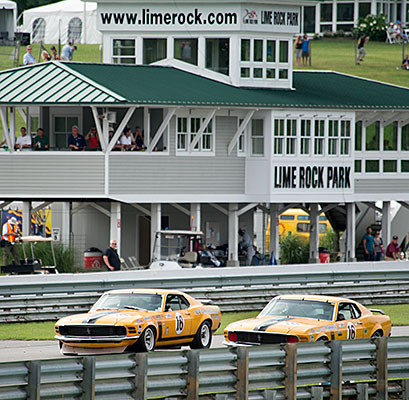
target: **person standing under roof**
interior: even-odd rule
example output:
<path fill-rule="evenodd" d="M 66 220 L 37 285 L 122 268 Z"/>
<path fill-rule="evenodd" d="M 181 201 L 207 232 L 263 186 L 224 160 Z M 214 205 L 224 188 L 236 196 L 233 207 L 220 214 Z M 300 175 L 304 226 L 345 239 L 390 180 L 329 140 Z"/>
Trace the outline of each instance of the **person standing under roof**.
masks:
<path fill-rule="evenodd" d="M 246 252 L 246 266 L 248 266 L 252 265 L 253 258 L 255 254 L 255 252 L 253 242 L 248 234 L 244 228 L 243 229 L 239 229 L 239 234 L 242 238 L 242 239 L 239 244 L 240 244 L 241 248 L 245 250 Z"/>
<path fill-rule="evenodd" d="M 14 262 L 18 265 L 21 264 L 18 251 L 15 245 L 17 236 L 19 236 L 17 219 L 15 217 L 11 217 L 7 222 L 3 224 L 2 231 L 2 237 L 1 239 L 3 251 L 3 265 L 5 266 L 9 264 L 9 259 L 11 253 Z"/>
<path fill-rule="evenodd" d="M 103 260 L 107 267 L 108 271 L 119 271 L 121 263 L 120 258 L 117 252 L 117 244 L 116 240 L 111 240 L 110 242 L 110 246 L 107 248 L 103 254 Z"/>
<path fill-rule="evenodd" d="M 375 250 L 374 237 L 372 234 L 372 229 L 371 227 L 367 227 L 367 232 L 364 236 L 363 238 L 364 256 L 365 261 L 374 261 L 375 259 Z"/>

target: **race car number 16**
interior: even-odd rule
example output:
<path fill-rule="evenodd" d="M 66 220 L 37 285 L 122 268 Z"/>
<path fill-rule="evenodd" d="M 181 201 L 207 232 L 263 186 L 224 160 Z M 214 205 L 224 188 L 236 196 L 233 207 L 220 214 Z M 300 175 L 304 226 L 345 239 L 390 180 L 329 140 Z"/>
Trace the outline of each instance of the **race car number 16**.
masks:
<path fill-rule="evenodd" d="M 347 339 L 355 339 L 356 337 L 356 329 L 353 323 L 349 322 L 348 321 L 347 328 Z"/>
<path fill-rule="evenodd" d="M 176 334 L 178 334 L 182 333 L 183 329 L 184 329 L 185 323 L 183 316 L 178 312 L 175 315 L 175 326 Z"/>

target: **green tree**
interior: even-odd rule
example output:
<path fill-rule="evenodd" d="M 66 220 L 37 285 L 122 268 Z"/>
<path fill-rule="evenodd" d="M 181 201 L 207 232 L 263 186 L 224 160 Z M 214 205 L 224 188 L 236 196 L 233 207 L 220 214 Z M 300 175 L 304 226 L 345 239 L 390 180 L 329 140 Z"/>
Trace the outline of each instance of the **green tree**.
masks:
<path fill-rule="evenodd" d="M 369 36 L 371 40 L 380 41 L 385 41 L 386 37 L 387 24 L 386 23 L 385 17 L 382 13 L 378 16 L 368 15 L 366 17 L 358 19 L 357 27 L 353 30 L 355 37 L 360 37 L 363 33 L 365 36 Z"/>
<path fill-rule="evenodd" d="M 18 14 L 20 14 L 24 11 L 28 9 L 44 5 L 46 5 L 57 2 L 62 0 L 15 0 L 16 3 L 18 8 Z"/>

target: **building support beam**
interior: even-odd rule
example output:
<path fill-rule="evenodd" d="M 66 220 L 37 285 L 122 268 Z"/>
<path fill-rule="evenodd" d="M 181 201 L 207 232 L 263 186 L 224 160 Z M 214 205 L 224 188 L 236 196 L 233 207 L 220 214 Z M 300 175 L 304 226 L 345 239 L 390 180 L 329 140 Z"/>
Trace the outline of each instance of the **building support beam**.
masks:
<path fill-rule="evenodd" d="M 347 215 L 347 219 L 346 236 L 347 234 L 346 243 L 346 262 L 356 262 L 355 249 L 355 234 L 356 236 L 355 227 L 355 203 L 346 203 Z"/>
<path fill-rule="evenodd" d="M 127 124 L 132 116 L 136 108 L 135 106 L 131 106 L 133 107 L 129 107 L 125 115 L 119 125 L 116 131 L 108 144 L 106 151 L 106 152 L 110 152 L 118 140 Z"/>
<path fill-rule="evenodd" d="M 383 201 L 382 208 L 382 237 L 383 241 L 387 246 L 391 241 L 392 237 L 391 232 L 391 205 L 390 201 Z"/>
<path fill-rule="evenodd" d="M 8 206 L 13 202 L 11 201 L 6 201 L 0 204 L 0 210 L 1 210 Z"/>
<path fill-rule="evenodd" d="M 216 203 L 209 203 L 210 207 L 211 206 L 223 214 L 227 216 L 228 214 L 228 210 L 227 210 L 223 207 Z"/>
<path fill-rule="evenodd" d="M 63 202 L 62 205 L 62 224 L 61 237 L 61 241 L 65 246 L 70 247 L 71 245 L 71 224 L 72 220 L 71 215 L 71 209 L 72 205 L 71 202 Z"/>
<path fill-rule="evenodd" d="M 121 254 L 121 203 L 112 201 L 111 203 L 110 216 L 110 240 L 116 240 L 117 242 L 117 248 L 118 254 Z"/>
<path fill-rule="evenodd" d="M 202 137 L 204 132 L 212 118 L 213 118 L 217 110 L 216 109 L 212 109 L 207 115 L 204 120 L 205 121 L 201 121 L 200 127 L 193 140 L 189 145 L 188 149 L 188 153 L 191 153 L 194 149 L 197 144 Z"/>
<path fill-rule="evenodd" d="M 190 210 L 190 229 L 193 230 L 197 231 L 201 231 L 201 204 L 199 203 L 191 203 Z"/>
<path fill-rule="evenodd" d="M 31 206 L 31 202 L 29 201 L 24 201 L 22 205 L 22 234 L 23 236 L 27 236 L 31 234 L 31 215 L 32 211 Z"/>
<path fill-rule="evenodd" d="M 270 211 L 270 241 L 269 248 L 270 258 L 274 254 L 276 260 L 279 265 L 280 258 L 279 235 L 279 226 L 280 204 L 276 203 L 271 203 L 269 213 Z"/>
<path fill-rule="evenodd" d="M 6 107 L 0 107 L 0 115 L 2 123 L 3 133 L 3 139 L 6 139 L 7 145 L 10 153 L 14 152 L 14 147 L 13 142 L 12 142 L 9 128 L 8 117 L 8 108 Z"/>
<path fill-rule="evenodd" d="M 369 202 L 363 202 L 363 204 L 364 204 L 376 211 L 380 213 L 382 213 L 382 209 L 376 206 L 375 203 Z"/>
<path fill-rule="evenodd" d="M 228 217 L 228 255 L 227 266 L 239 266 L 238 251 L 238 231 L 239 227 L 238 208 L 238 204 L 236 203 L 229 204 Z"/>
<path fill-rule="evenodd" d="M 253 209 L 258 206 L 258 203 L 252 203 L 245 206 L 239 210 L 238 211 L 238 216 L 240 216 Z"/>
<path fill-rule="evenodd" d="M 189 209 L 177 203 L 170 203 L 170 205 L 177 209 L 177 210 L 190 217 L 191 214 L 190 213 Z"/>
<path fill-rule="evenodd" d="M 87 204 L 103 214 L 110 218 L 111 216 L 111 212 L 106 209 L 100 205 L 94 202 L 91 202 Z"/>
<path fill-rule="evenodd" d="M 36 207 L 31 210 L 32 214 L 33 213 L 37 212 L 47 207 L 53 203 L 51 202 L 44 202 L 42 203 Z"/>
<path fill-rule="evenodd" d="M 144 215 L 149 216 L 151 216 L 151 211 L 144 207 L 138 204 L 134 203 L 130 204 L 128 204 L 139 211 Z"/>
<path fill-rule="evenodd" d="M 228 154 L 230 154 L 235 146 L 239 137 L 243 133 L 254 114 L 256 110 L 250 110 L 246 115 L 239 127 L 228 146 Z"/>
<path fill-rule="evenodd" d="M 96 106 L 91 106 L 92 113 L 94 118 L 94 122 L 96 127 L 101 147 L 102 152 L 106 153 L 108 142 L 108 132 L 104 132 L 100 120 L 100 116 L 98 115 L 98 111 Z"/>
<path fill-rule="evenodd" d="M 167 114 L 161 124 L 152 140 L 152 142 L 148 145 L 147 152 L 151 153 L 157 144 L 164 132 L 168 127 L 171 119 L 175 113 L 176 112 L 176 108 L 172 108 L 168 110 Z"/>
<path fill-rule="evenodd" d="M 161 230 L 161 215 L 162 217 L 161 208 L 161 204 L 159 203 L 152 203 L 151 208 L 151 253 L 152 257 L 151 261 L 154 259 L 158 259 L 160 256 L 160 237 L 156 238 L 156 243 L 155 254 L 153 253 L 154 251 L 155 239 L 155 235 L 157 231 Z"/>
<path fill-rule="evenodd" d="M 310 222 L 309 247 L 309 263 L 318 263 L 320 262 L 318 250 L 319 246 L 319 212 L 317 203 L 311 203 L 310 208 L 309 214 Z"/>

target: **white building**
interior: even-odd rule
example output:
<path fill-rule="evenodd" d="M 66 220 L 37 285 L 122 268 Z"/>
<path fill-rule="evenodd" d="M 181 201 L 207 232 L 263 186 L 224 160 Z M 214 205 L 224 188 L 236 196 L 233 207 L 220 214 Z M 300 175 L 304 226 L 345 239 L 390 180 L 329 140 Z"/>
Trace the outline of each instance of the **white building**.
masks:
<path fill-rule="evenodd" d="M 228 244 L 230 264 L 238 261 L 238 228 L 244 226 L 253 233 L 253 211 L 259 209 L 276 221 L 281 212 L 293 206 L 307 209 L 311 218 L 310 262 L 318 261 L 318 230 L 319 206 L 325 212 L 337 231 L 346 231 L 346 259 L 355 259 L 357 203 L 373 206 L 376 201 L 383 201 L 383 238 L 386 243 L 390 237 L 390 201 L 409 201 L 409 118 L 408 89 L 328 71 L 292 71 L 292 37 L 299 32 L 302 1 L 267 3 L 261 1 L 239 4 L 231 1 L 198 3 L 157 1 L 149 4 L 135 1 L 116 3 L 115 8 L 109 2 L 99 1 L 97 14 L 104 45 L 104 64 L 51 62 L 0 72 L 0 113 L 9 149 L 14 148 L 15 112 L 22 113 L 30 130 L 37 122 L 46 130 L 53 152 L 0 152 L 0 168 L 8 173 L 0 177 L 3 205 L 12 200 L 26 201 L 26 214 L 32 200 L 54 203 L 54 225 L 61 228 L 63 241 L 73 243 L 79 248 L 106 247 L 110 237 L 119 240 L 122 257 L 136 255 L 142 265 L 149 260 L 152 235 L 161 228 L 184 229 L 192 227 L 206 231 L 208 243 Z M 85 134 L 93 124 L 97 127 L 102 150 L 91 152 L 66 152 L 67 139 L 75 123 Z M 119 152 L 112 150 L 126 125 L 143 127 L 146 152 Z M 278 255 L 278 224 L 271 224 L 271 249 Z M 108 137 L 109 126 L 115 126 L 114 137 Z M 359 213 L 358 220 L 366 221 L 364 213 Z"/>

